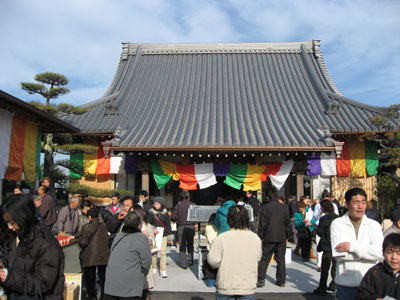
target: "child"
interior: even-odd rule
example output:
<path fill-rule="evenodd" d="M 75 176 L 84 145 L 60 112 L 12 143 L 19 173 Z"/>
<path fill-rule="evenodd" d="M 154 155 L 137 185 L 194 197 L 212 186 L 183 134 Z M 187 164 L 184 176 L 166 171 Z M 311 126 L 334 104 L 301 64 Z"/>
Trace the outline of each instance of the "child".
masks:
<path fill-rule="evenodd" d="M 368 270 L 361 282 L 357 294 L 357 299 L 361 299 L 365 300 L 372 299 L 399 299 L 400 297 L 400 234 L 396 233 L 389 234 L 391 235 L 386 236 L 383 242 L 383 251 L 384 261 L 377 264 Z"/>
<path fill-rule="evenodd" d="M 148 222 L 157 228 L 153 231 L 156 236 L 159 232 L 158 228 L 163 228 L 163 235 L 161 248 L 160 253 L 160 274 L 163 279 L 168 277 L 166 270 L 166 263 L 167 257 L 166 259 L 167 238 L 170 233 L 171 235 L 171 228 L 170 219 L 168 214 L 168 210 L 164 206 L 164 198 L 160 197 L 155 197 L 153 206 L 150 210 L 149 218 Z M 153 256 L 152 260 L 153 274 L 157 274 L 157 257 Z"/>

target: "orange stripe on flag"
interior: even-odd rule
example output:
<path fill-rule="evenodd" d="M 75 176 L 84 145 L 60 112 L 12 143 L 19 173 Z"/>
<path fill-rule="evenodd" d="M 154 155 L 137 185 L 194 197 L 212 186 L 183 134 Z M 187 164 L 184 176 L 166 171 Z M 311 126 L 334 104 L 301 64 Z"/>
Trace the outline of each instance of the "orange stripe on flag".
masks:
<path fill-rule="evenodd" d="M 23 161 L 24 155 L 25 133 L 26 132 L 27 120 L 17 115 L 14 115 L 12 123 L 12 129 L 10 143 L 9 159 L 8 164 L 8 168 L 4 177 L 9 180 L 21 180 L 22 178 Z"/>
<path fill-rule="evenodd" d="M 195 166 L 193 165 L 189 165 L 177 164 L 177 171 L 179 174 L 180 179 L 180 183 L 179 187 L 182 189 L 187 190 L 196 190 L 197 188 L 197 180 L 195 176 Z"/>
<path fill-rule="evenodd" d="M 99 147 L 97 155 L 97 163 L 96 174 L 99 175 L 109 174 L 110 172 L 110 155 L 107 159 L 105 156 L 105 154 L 103 148 L 101 144 L 99 144 Z"/>

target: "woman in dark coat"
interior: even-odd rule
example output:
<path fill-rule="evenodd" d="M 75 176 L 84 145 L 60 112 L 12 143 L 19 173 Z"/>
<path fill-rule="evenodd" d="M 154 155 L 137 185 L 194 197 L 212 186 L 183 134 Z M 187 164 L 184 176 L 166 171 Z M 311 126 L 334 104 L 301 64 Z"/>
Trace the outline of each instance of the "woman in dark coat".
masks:
<path fill-rule="evenodd" d="M 106 268 L 110 253 L 108 245 L 108 233 L 104 222 L 100 222 L 98 209 L 92 207 L 87 213 L 89 222 L 82 227 L 79 243 L 83 252 L 82 256 L 84 277 L 86 286 L 87 295 L 87 299 L 97 299 L 96 284 L 96 267 L 97 269 L 97 273 L 100 281 L 101 295 L 102 300 L 104 297 L 104 288 Z"/>
<path fill-rule="evenodd" d="M 44 300 L 63 299 L 64 277 L 64 255 L 59 243 L 46 227 L 39 221 L 35 215 L 35 207 L 33 201 L 24 195 L 15 195 L 8 198 L 3 204 L 0 209 L 1 217 L 1 225 L 4 236 L 2 240 L 2 244 L 5 256 L 1 258 L 0 281 L 10 299 L 24 296 L 33 298 L 41 293 Z"/>

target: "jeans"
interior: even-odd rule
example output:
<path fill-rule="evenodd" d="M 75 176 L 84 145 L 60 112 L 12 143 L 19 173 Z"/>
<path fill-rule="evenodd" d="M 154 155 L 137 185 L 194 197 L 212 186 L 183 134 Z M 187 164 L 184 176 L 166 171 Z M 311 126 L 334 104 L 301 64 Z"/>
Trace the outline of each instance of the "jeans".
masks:
<path fill-rule="evenodd" d="M 338 300 L 352 300 L 356 299 L 356 298 L 358 287 L 344 287 L 346 286 L 337 285 L 337 296 Z"/>
<path fill-rule="evenodd" d="M 216 292 L 216 300 L 255 300 L 255 294 L 245 295 L 230 295 L 222 294 L 218 292 Z"/>

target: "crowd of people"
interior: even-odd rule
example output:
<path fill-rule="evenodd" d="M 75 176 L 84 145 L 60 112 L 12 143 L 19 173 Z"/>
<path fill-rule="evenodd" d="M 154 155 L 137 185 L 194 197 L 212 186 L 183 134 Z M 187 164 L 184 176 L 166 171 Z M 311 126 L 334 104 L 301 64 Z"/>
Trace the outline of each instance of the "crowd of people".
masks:
<path fill-rule="evenodd" d="M 320 272 L 320 282 L 314 293 L 321 295 L 336 291 L 337 299 L 381 299 L 400 298 L 400 201 L 391 214 L 390 221 L 384 220 L 381 225 L 377 216 L 368 206 L 366 192 L 358 187 L 346 191 L 344 207 L 340 205 L 328 191 L 323 192 L 319 201 L 311 204 L 307 197 L 290 197 L 285 201 L 274 188 L 268 191 L 265 203 L 261 203 L 254 192 L 248 191 L 242 200 L 229 196 L 221 199 L 216 213 L 212 214 L 204 231 L 209 251 L 203 264 L 203 270 L 207 285 L 216 287 L 216 299 L 255 299 L 256 288 L 265 286 L 266 274 L 272 255 L 277 264 L 275 285 L 283 288 L 286 284 L 286 264 L 285 257 L 288 241 L 297 244 L 294 254 L 301 256 L 305 264 L 315 258 Z M 7 198 L 0 207 L 1 221 L 0 285 L 3 293 L 12 298 L 29 298 L 62 299 L 64 284 L 64 254 L 54 235 L 59 234 L 69 235 L 77 240 L 81 248 L 79 258 L 86 290 L 86 299 L 97 299 L 97 286 L 100 287 L 100 299 L 151 299 L 150 291 L 155 285 L 155 275 L 167 279 L 167 247 L 170 236 L 175 236 L 179 243 L 179 263 L 182 270 L 194 266 L 194 239 L 196 230 L 200 230 L 196 223 L 187 220 L 189 206 L 193 204 L 188 191 L 182 191 L 178 202 L 172 210 L 166 209 L 164 197 L 155 197 L 150 205 L 148 192 L 142 190 L 138 196 L 127 196 L 122 199 L 118 193 L 114 193 L 110 204 L 102 208 L 97 207 L 87 200 L 70 197 L 67 204 L 56 213 L 55 204 L 49 191 L 50 179 L 44 178 L 36 194 L 30 197 L 20 194 L 17 187 L 14 195 Z M 244 203 L 252 207 L 253 214 L 249 214 Z"/>

